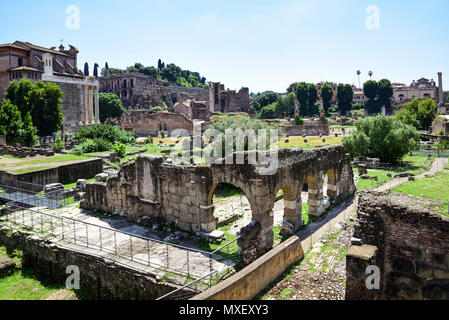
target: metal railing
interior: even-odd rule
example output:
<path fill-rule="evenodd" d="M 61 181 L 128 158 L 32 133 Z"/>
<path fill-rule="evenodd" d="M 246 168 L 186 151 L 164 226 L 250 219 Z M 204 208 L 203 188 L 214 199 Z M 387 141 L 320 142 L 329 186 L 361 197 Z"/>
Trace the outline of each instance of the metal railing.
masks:
<path fill-rule="evenodd" d="M 218 252 L 235 242 L 238 238 L 212 252 L 208 252 L 200 250 L 128 233 L 63 216 L 57 216 L 32 209 L 28 209 L 10 203 L 8 207 L 4 208 L 7 212 L 0 217 L 0 221 L 5 221 L 20 226 L 38 233 L 48 240 L 59 241 L 65 244 L 71 244 L 111 254 L 107 257 L 112 260 L 117 260 L 121 263 L 125 260 L 135 263 L 192 279 L 203 278 L 206 271 L 209 278 L 209 286 L 213 283 L 212 274 L 223 272 L 217 266 L 218 260 L 225 260 Z M 203 268 L 199 267 L 198 261 L 204 258 Z M 170 276 L 165 279 L 170 282 Z M 231 264 L 230 269 L 235 265 Z"/>
<path fill-rule="evenodd" d="M 27 207 L 55 209 L 63 207 L 73 203 L 70 199 L 70 197 L 64 197 L 64 193 L 60 191 L 57 191 L 45 194 L 40 192 L 36 193 L 36 192 L 8 185 L 0 185 L 0 199 L 7 203 L 15 203 L 22 206 Z"/>
<path fill-rule="evenodd" d="M 211 272 L 208 274 L 185 285 L 175 290 L 156 299 L 157 300 L 163 300 L 169 298 L 167 297 L 172 297 L 171 301 L 172 300 L 178 300 L 186 289 L 191 289 L 192 291 L 190 294 L 188 291 L 187 295 L 191 297 L 192 293 L 197 294 L 201 292 L 197 287 L 192 287 L 195 285 L 197 286 L 199 284 L 204 286 L 205 280 L 210 279 L 206 286 L 211 287 L 215 284 L 221 281 L 226 277 L 230 275 L 232 270 L 234 270 L 234 265 L 225 269 L 220 272 L 211 268 Z M 216 254 L 220 251 L 229 246 L 233 243 L 239 240 L 241 238 L 240 236 L 212 252 L 211 254 Z M 173 297 L 177 294 L 176 298 Z"/>

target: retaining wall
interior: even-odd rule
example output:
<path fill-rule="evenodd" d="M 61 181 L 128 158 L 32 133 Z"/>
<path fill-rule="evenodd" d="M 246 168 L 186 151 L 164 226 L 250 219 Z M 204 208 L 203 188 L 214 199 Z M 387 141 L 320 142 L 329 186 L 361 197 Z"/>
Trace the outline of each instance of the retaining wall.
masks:
<path fill-rule="evenodd" d="M 241 271 L 208 290 L 192 298 L 192 300 L 248 300 L 252 299 L 296 262 L 304 258 L 304 253 L 301 245 L 301 241 L 298 237 L 294 236 L 278 246 L 251 264 Z"/>

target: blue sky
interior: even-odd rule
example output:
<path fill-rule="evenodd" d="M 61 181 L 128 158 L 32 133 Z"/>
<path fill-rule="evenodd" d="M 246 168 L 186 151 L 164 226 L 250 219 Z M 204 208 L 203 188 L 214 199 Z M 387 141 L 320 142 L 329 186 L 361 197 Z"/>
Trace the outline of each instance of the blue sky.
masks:
<path fill-rule="evenodd" d="M 368 70 L 374 70 L 374 79 L 388 78 L 394 82 L 410 82 L 421 77 L 437 79 L 437 71 L 443 71 L 445 88 L 449 90 L 449 43 L 447 34 L 449 30 L 449 1 L 445 0 L 281 0 L 277 1 L 259 0 L 188 0 L 138 0 L 120 1 L 116 0 L 20 1 L 0 0 L 0 44 L 20 40 L 48 47 L 60 45 L 59 39 L 64 39 L 64 45 L 73 44 L 80 50 L 78 66 L 81 70 L 86 60 L 92 66 L 96 62 L 103 67 L 106 60 L 110 67 L 124 68 L 137 62 L 155 66 L 160 57 L 167 63 L 175 63 L 184 68 L 199 72 L 210 81 L 220 81 L 233 90 L 247 85 L 253 93 L 268 90 L 283 92 L 290 83 L 297 81 L 317 82 L 322 81 L 344 82 L 358 85 L 356 70 L 362 70 L 362 82 L 368 79 Z M 80 11 L 80 30 L 66 29 L 66 7 L 76 5 Z M 379 29 L 367 29 L 366 22 L 371 15 L 365 11 L 370 4 L 379 7 Z"/>

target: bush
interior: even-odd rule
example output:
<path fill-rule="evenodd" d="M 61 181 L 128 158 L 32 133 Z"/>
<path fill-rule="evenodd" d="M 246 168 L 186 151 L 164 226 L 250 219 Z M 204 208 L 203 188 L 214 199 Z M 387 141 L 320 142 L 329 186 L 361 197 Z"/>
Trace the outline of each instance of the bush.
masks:
<path fill-rule="evenodd" d="M 300 116 L 296 116 L 295 121 L 295 122 L 297 126 L 301 126 L 304 125 L 304 121 Z"/>
<path fill-rule="evenodd" d="M 365 156 L 376 158 L 380 158 L 384 162 L 397 163 L 408 153 L 416 148 L 420 138 L 420 134 L 413 126 L 404 124 L 394 117 L 378 116 L 360 120 L 355 123 L 357 129 L 352 136 L 348 137 L 343 140 L 343 144 L 352 157 Z"/>
<path fill-rule="evenodd" d="M 86 153 L 91 153 L 108 151 L 112 149 L 113 148 L 113 144 L 101 138 L 97 138 L 93 139 L 88 139 L 73 149 L 72 149 L 71 153 L 77 155 L 82 155 Z"/>
<path fill-rule="evenodd" d="M 276 107 L 276 103 L 272 103 L 274 104 L 271 104 L 262 108 L 258 116 L 261 119 L 275 119 L 277 115 Z"/>
<path fill-rule="evenodd" d="M 55 141 L 55 142 L 52 147 L 52 150 L 56 153 L 57 153 L 61 152 L 64 148 L 65 146 L 61 138 L 61 137 L 58 136 Z"/>
<path fill-rule="evenodd" d="M 122 143 L 119 143 L 114 146 L 114 152 L 116 152 L 120 158 L 122 158 L 126 156 L 126 145 Z"/>
<path fill-rule="evenodd" d="M 136 140 L 132 132 L 125 131 L 116 126 L 112 126 L 100 124 L 95 125 L 83 127 L 75 134 L 74 139 L 80 144 L 84 143 L 87 139 L 101 139 L 106 141 L 112 144 L 119 142 L 127 144 L 135 143 Z"/>

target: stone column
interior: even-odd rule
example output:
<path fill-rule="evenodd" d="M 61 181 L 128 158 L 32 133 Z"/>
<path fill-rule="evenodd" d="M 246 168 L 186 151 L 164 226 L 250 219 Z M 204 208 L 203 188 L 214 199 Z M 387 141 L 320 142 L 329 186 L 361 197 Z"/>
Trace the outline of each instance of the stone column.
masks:
<path fill-rule="evenodd" d="M 304 223 L 302 217 L 302 200 L 300 196 L 299 199 L 288 200 L 284 199 L 284 222 L 281 229 L 281 235 L 286 236 L 291 235 L 302 227 Z"/>
<path fill-rule="evenodd" d="M 89 94 L 89 87 L 87 84 L 85 87 L 85 97 L 84 95 L 85 101 L 84 99 L 85 103 L 84 109 L 85 107 L 84 115 L 85 113 L 84 119 L 84 123 L 85 125 L 89 124 L 89 105 L 90 101 Z"/>
<path fill-rule="evenodd" d="M 99 122 L 100 124 L 99 117 L 99 91 L 97 86 L 95 86 L 93 87 L 94 99 L 95 117 L 95 118 L 94 122 L 98 124 Z"/>
<path fill-rule="evenodd" d="M 89 123 L 92 124 L 94 123 L 94 101 L 95 97 L 94 96 L 94 90 L 92 86 L 90 86 L 90 100 L 89 117 Z"/>
<path fill-rule="evenodd" d="M 323 177 L 320 172 L 317 176 L 309 177 L 308 190 L 308 194 L 309 200 L 308 198 L 309 208 L 309 214 L 315 216 L 319 216 L 325 212 L 325 206 L 323 188 L 324 181 Z"/>
<path fill-rule="evenodd" d="M 337 171 L 333 169 L 330 169 L 328 173 L 327 195 L 330 198 L 338 201 L 339 195 L 339 190 L 337 180 L 338 180 L 337 175 Z"/>

